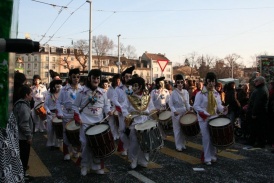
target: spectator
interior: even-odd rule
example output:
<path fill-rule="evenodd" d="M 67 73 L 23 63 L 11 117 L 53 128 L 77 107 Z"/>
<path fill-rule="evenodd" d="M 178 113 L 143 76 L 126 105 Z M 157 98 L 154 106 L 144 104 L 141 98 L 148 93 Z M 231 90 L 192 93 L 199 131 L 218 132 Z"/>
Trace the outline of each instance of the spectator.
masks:
<path fill-rule="evenodd" d="M 30 151 L 30 147 L 32 143 L 32 139 L 33 123 L 32 119 L 31 114 L 30 102 L 32 98 L 32 94 L 31 93 L 32 91 L 30 87 L 26 86 L 22 86 L 19 91 L 19 95 L 20 99 L 14 104 L 13 114 L 15 115 L 18 126 L 19 138 L 19 142 L 20 158 L 23 166 L 24 172 L 25 180 L 29 180 L 31 178 L 25 174 L 27 169 Z"/>
<path fill-rule="evenodd" d="M 196 88 L 194 92 L 192 94 L 192 100 L 194 104 L 195 101 L 195 97 L 198 92 L 202 90 L 203 86 L 203 82 L 199 81 L 201 82 L 196 83 Z"/>
<path fill-rule="evenodd" d="M 227 89 L 225 93 L 225 105 L 229 105 L 228 108 L 228 113 L 227 115 L 230 119 L 232 123 L 234 123 L 236 118 L 238 117 L 238 113 L 240 108 L 240 104 L 238 100 L 237 99 L 237 94 L 235 88 L 235 82 L 229 82 L 227 86 Z"/>
<path fill-rule="evenodd" d="M 272 145 L 273 149 L 274 147 L 274 120 L 273 122 L 274 116 L 274 81 L 271 81 L 269 85 L 269 94 L 268 111 L 268 127 L 267 125 L 268 133 L 268 143 Z"/>
<path fill-rule="evenodd" d="M 21 87 L 25 84 L 26 80 L 26 76 L 22 73 L 18 72 L 15 72 L 14 79 L 14 90 L 13 99 L 13 103 L 14 105 L 16 101 L 20 99 L 19 91 Z"/>
<path fill-rule="evenodd" d="M 237 96 L 239 102 L 240 102 L 241 107 L 245 106 L 248 102 L 249 98 L 249 88 L 247 84 L 244 84 L 238 94 L 238 98 Z"/>
<path fill-rule="evenodd" d="M 252 76 L 249 80 L 249 87 L 250 95 L 254 90 L 255 88 L 254 81 L 256 77 L 260 76 L 260 73 L 258 72 L 254 72 L 253 71 Z"/>
<path fill-rule="evenodd" d="M 217 83 L 215 87 L 216 91 L 219 93 L 222 103 L 223 106 L 225 103 L 225 92 L 223 91 L 223 87 L 222 83 L 218 82 Z"/>
<path fill-rule="evenodd" d="M 249 101 L 247 113 L 248 121 L 250 124 L 251 131 L 250 138 L 248 144 L 253 146 L 256 147 L 265 148 L 266 138 L 265 136 L 266 132 L 267 110 L 269 95 L 269 93 L 266 87 L 265 82 L 265 78 L 261 76 L 257 76 L 254 81 L 255 89 L 251 94 L 250 100 Z"/>

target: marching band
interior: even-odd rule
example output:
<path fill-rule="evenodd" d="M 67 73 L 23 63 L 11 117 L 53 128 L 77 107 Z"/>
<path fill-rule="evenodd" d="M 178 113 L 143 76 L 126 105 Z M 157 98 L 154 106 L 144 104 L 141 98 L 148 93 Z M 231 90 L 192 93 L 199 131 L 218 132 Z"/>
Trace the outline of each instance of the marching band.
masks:
<path fill-rule="evenodd" d="M 117 74 L 113 76 L 111 86 L 108 85 L 108 80 L 103 80 L 101 71 L 98 69 L 92 69 L 88 74 L 85 85 L 79 85 L 80 73 L 79 69 L 70 69 L 68 82 L 65 86 L 61 87 L 62 81 L 58 77 L 50 83 L 49 92 L 44 85 L 39 84 L 40 80 L 39 76 L 34 76 L 32 91 L 35 103 L 33 116 L 36 123 L 36 131 L 40 130 L 42 133 L 46 126 L 48 139 L 47 144 L 50 148 L 59 148 L 63 141 L 63 150 L 64 160 L 70 160 L 72 154 L 76 158 L 81 166 L 81 175 L 84 176 L 91 170 L 97 174 L 104 174 L 104 160 L 113 154 L 116 150 L 131 161 L 130 168 L 134 169 L 138 166 L 147 167 L 150 153 L 155 152 L 163 147 L 166 136 L 165 131 L 173 129 L 175 141 L 175 149 L 179 152 L 186 150 L 186 140 L 187 136 L 196 136 L 200 131 L 202 135 L 203 153 L 204 164 L 208 165 L 217 161 L 216 152 L 216 144 L 212 143 L 210 129 L 209 123 L 214 119 L 219 118 L 219 114 L 223 115 L 227 113 L 227 106 L 223 106 L 219 94 L 215 89 L 216 80 L 216 76 L 213 72 L 207 74 L 203 88 L 194 95 L 196 95 L 194 105 L 191 107 L 189 94 L 185 87 L 185 79 L 181 74 L 175 75 L 175 86 L 171 93 L 165 88 L 164 77 L 155 79 L 156 87 L 149 92 L 144 79 L 137 75 L 132 78 L 132 73 L 135 68 L 134 65 L 124 70 L 121 74 Z M 222 118 L 214 123 L 214 127 L 224 127 Z M 217 133 L 223 133 L 224 138 L 232 134 L 226 134 L 226 130 L 221 130 Z M 230 145 L 221 143 L 222 147 Z M 47 123 L 42 123 L 45 119 Z"/>

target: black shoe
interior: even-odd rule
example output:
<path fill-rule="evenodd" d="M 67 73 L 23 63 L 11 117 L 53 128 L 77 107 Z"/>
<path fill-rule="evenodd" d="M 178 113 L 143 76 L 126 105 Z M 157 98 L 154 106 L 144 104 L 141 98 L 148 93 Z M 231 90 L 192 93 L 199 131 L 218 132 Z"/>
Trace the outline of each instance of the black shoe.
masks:
<path fill-rule="evenodd" d="M 25 182 L 30 182 L 34 180 L 35 179 L 31 176 L 25 176 L 24 178 Z"/>

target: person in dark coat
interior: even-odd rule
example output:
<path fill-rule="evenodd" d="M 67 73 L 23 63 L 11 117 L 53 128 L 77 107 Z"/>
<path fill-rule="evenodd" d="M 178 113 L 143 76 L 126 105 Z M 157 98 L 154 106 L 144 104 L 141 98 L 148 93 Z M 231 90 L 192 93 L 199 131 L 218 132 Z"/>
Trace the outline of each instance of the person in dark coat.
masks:
<path fill-rule="evenodd" d="M 269 93 L 267 88 L 265 84 L 265 78 L 261 76 L 257 76 L 254 81 L 255 89 L 252 93 L 249 102 L 247 111 L 248 121 L 250 123 L 251 133 L 248 145 L 251 145 L 257 147 L 264 148 L 266 143 L 266 134 L 267 114 L 267 110 L 269 97 Z"/>

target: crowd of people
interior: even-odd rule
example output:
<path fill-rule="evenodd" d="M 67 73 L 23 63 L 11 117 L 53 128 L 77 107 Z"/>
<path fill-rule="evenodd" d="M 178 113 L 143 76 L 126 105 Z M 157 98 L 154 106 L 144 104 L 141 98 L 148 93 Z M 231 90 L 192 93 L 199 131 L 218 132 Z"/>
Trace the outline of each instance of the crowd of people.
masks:
<path fill-rule="evenodd" d="M 47 132 L 47 145 L 51 151 L 62 146 L 64 160 L 70 160 L 72 156 L 77 159 L 81 167 L 81 175 L 85 177 L 90 169 L 97 174 L 104 174 L 104 163 L 103 159 L 112 154 L 112 141 L 107 144 L 108 148 L 90 145 L 91 137 L 86 133 L 92 129 L 96 129 L 90 134 L 107 134 L 108 137 L 100 136 L 114 141 L 118 146 L 117 150 L 131 161 L 130 167 L 134 169 L 138 166 L 147 167 L 150 151 L 156 151 L 163 146 L 163 141 L 166 137 L 166 124 L 173 130 L 175 141 L 175 149 L 179 152 L 186 150 L 186 133 L 182 130 L 181 117 L 191 112 L 197 116 L 197 122 L 202 135 L 203 155 L 203 161 L 207 166 L 217 161 L 216 148 L 212 142 L 209 129 L 209 122 L 220 115 L 225 115 L 233 125 L 243 126 L 243 122 L 247 123 L 247 129 L 250 133 L 247 144 L 256 147 L 264 148 L 266 144 L 274 145 L 274 84 L 271 80 L 268 87 L 265 78 L 254 72 L 249 84 L 244 84 L 236 88 L 236 82 L 230 82 L 224 86 L 218 82 L 215 73 L 211 72 L 207 73 L 204 82 L 200 81 L 196 82 L 187 79 L 181 74 L 176 75 L 174 85 L 164 81 L 165 77 L 156 78 L 154 85 L 148 86 L 143 78 L 132 74 L 136 67 L 132 66 L 126 69 L 120 74 L 116 74 L 109 80 L 103 78 L 100 69 L 91 69 L 86 79 L 82 82 L 79 69 L 70 69 L 67 82 L 63 85 L 58 73 L 51 71 L 52 80 L 48 88 L 41 83 L 40 75 L 34 75 L 32 86 L 25 86 L 26 78 L 23 73 L 15 73 L 13 102 L 14 106 L 13 111 L 18 122 L 20 155 L 25 173 L 28 167 L 28 160 L 34 132 Z M 79 143 L 72 142 L 70 135 L 66 130 L 68 125 L 73 121 L 74 129 L 79 131 L 74 134 Z M 147 145 L 148 141 L 142 145 L 142 140 L 148 140 L 142 135 L 147 130 L 153 134 L 155 143 Z M 102 152 L 96 152 L 95 148 L 103 148 Z"/>

